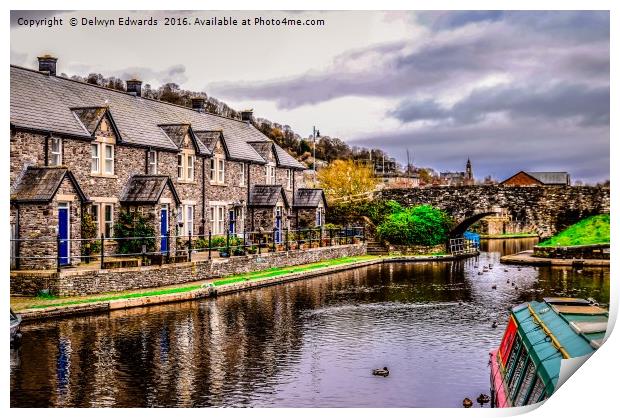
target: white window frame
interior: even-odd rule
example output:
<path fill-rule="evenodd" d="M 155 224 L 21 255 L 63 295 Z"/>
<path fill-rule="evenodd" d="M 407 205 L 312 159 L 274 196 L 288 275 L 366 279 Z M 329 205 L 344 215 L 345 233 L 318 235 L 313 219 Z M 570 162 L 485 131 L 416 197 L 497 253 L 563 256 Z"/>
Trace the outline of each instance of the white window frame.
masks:
<path fill-rule="evenodd" d="M 51 157 L 50 160 L 50 166 L 62 166 L 62 157 L 63 143 L 61 138 L 51 138 L 51 142 L 50 153 Z"/>
<path fill-rule="evenodd" d="M 91 146 L 91 173 L 94 174 L 100 174 L 101 170 L 101 164 L 100 147 L 98 143 L 92 143 Z M 93 155 L 93 152 L 97 153 L 95 154 L 97 155 Z M 93 164 L 95 164 L 95 167 L 93 167 Z M 92 169 L 95 168 L 94 170 Z"/>
<path fill-rule="evenodd" d="M 246 166 L 244 162 L 241 162 L 240 165 L 241 170 L 240 175 L 240 186 L 245 186 L 245 174 Z"/>
<path fill-rule="evenodd" d="M 187 159 L 186 176 L 186 180 L 191 181 L 195 180 L 194 179 L 194 174 L 195 156 L 191 154 L 187 154 Z"/>
<path fill-rule="evenodd" d="M 177 179 L 179 180 L 183 180 L 184 178 L 185 169 L 184 165 L 185 159 L 182 153 L 178 153 L 180 154 L 177 154 Z"/>
<path fill-rule="evenodd" d="M 217 170 L 217 181 L 220 185 L 225 183 L 225 160 L 223 159 L 218 159 Z"/>
<path fill-rule="evenodd" d="M 288 190 L 292 190 L 292 169 L 288 169 L 286 170 L 287 176 L 287 188 Z"/>
<path fill-rule="evenodd" d="M 276 167 L 274 163 L 268 163 L 266 166 L 266 184 L 271 185 L 276 184 Z"/>
<path fill-rule="evenodd" d="M 216 160 L 215 158 L 211 158 L 210 161 L 210 175 L 209 173 L 210 182 L 213 183 L 216 181 Z"/>
<path fill-rule="evenodd" d="M 194 220 L 194 205 L 185 205 L 185 223 L 184 221 L 185 234 L 183 235 L 189 236 L 191 232 L 192 236 L 193 234 Z"/>
<path fill-rule="evenodd" d="M 156 175 L 158 172 L 157 168 L 158 162 L 158 158 L 157 151 L 155 150 L 149 150 L 147 156 L 147 174 Z"/>
<path fill-rule="evenodd" d="M 101 204 L 103 211 L 102 224 L 103 228 L 102 228 L 105 238 L 110 238 L 114 236 L 113 225 L 114 227 L 114 204 L 108 203 L 103 203 Z M 110 208 L 110 218 L 111 219 L 107 220 L 107 208 Z M 109 226 L 109 231 L 108 229 Z"/>
<path fill-rule="evenodd" d="M 225 207 L 223 206 L 218 206 L 217 209 L 217 216 L 218 214 L 217 222 L 217 226 L 219 233 L 223 235 L 225 232 Z"/>
<path fill-rule="evenodd" d="M 109 175 L 114 175 L 114 156 L 115 152 L 113 144 L 102 143 L 104 152 L 103 155 L 104 161 L 103 168 L 104 174 Z M 107 150 L 111 150 L 110 151 L 111 156 L 109 158 Z M 109 166 L 110 170 L 107 170 Z"/>

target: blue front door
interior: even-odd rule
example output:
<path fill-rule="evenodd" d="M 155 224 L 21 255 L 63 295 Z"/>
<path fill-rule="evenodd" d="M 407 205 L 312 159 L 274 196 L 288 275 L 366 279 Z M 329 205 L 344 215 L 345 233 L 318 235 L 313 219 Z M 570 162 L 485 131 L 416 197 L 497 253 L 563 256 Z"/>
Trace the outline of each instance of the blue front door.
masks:
<path fill-rule="evenodd" d="M 59 261 L 60 265 L 68 265 L 70 261 L 69 260 L 69 252 L 70 248 L 69 235 L 69 228 L 70 224 L 69 217 L 69 203 L 59 203 L 58 214 L 58 223 L 59 245 Z"/>
<path fill-rule="evenodd" d="M 168 252 L 168 241 L 167 237 L 168 231 L 168 208 L 166 204 L 161 207 L 161 213 L 160 217 L 161 219 L 160 223 L 161 239 L 161 252 Z"/>
<path fill-rule="evenodd" d="M 280 207 L 276 207 L 276 234 L 275 239 L 276 243 L 281 243 L 282 217 L 282 208 Z"/>
<path fill-rule="evenodd" d="M 236 220 L 235 211 L 233 208 L 233 210 L 229 210 L 229 231 L 230 235 L 232 235 L 236 233 L 236 227 L 235 229 L 236 224 Z"/>

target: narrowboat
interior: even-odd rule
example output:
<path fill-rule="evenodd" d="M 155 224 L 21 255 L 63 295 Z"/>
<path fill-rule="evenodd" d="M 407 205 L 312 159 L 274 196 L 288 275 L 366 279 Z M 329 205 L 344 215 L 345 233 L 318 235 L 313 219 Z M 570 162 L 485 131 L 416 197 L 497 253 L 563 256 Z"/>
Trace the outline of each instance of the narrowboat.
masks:
<path fill-rule="evenodd" d="M 598 306 L 595 302 L 582 299 L 552 297 L 544 298 L 542 302 L 527 302 L 512 308 L 506 329 L 499 347 L 490 353 L 491 382 L 491 407 L 514 407 L 532 404 L 545 400 L 554 392 L 559 376 L 562 359 L 572 358 L 587 355 L 596 350 L 602 343 L 607 329 L 608 311 Z"/>

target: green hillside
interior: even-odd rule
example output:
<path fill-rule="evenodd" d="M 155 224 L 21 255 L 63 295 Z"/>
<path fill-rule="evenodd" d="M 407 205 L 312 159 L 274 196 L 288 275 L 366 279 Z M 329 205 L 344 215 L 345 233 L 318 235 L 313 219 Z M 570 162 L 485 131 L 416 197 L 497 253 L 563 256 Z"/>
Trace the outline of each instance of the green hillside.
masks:
<path fill-rule="evenodd" d="M 602 244 L 610 242 L 610 214 L 603 214 L 587 218 L 580 221 L 554 236 L 538 244 L 540 246 L 570 246 L 581 245 Z"/>

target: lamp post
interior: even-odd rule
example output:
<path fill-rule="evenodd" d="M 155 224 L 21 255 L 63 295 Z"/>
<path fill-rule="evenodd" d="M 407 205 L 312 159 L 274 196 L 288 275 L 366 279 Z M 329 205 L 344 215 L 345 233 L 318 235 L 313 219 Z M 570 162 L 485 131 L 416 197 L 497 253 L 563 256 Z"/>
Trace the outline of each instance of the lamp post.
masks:
<path fill-rule="evenodd" d="M 315 126 L 313 126 L 313 187 L 316 187 L 316 138 L 320 136 L 320 132 L 317 130 Z"/>

